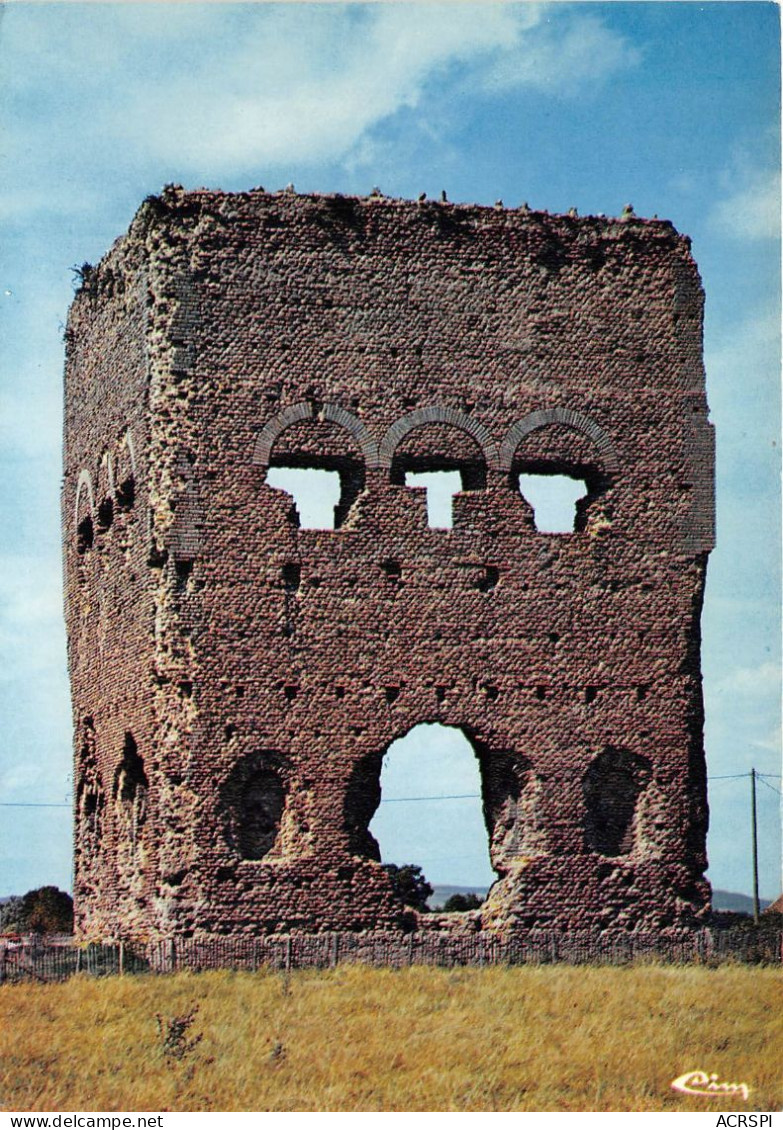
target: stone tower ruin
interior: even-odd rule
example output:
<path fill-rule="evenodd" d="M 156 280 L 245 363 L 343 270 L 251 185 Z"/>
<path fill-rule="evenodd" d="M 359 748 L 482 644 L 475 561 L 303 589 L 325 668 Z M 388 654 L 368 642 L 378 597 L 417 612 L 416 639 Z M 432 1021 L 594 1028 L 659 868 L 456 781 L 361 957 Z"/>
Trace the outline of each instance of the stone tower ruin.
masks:
<path fill-rule="evenodd" d="M 569 215 L 383 198 L 170 189 L 143 203 L 130 228 L 95 269 L 85 265 L 68 321 L 63 509 L 67 621 L 75 730 L 77 928 L 84 938 L 208 936 L 297 932 L 467 928 L 512 935 L 537 927 L 567 930 L 688 927 L 706 912 L 706 792 L 700 659 L 700 615 L 707 557 L 713 543 L 713 443 L 701 357 L 702 289 L 687 241 L 666 221 Z M 397 900 L 368 827 L 380 800 L 380 762 L 390 743 L 424 721 L 462 729 L 477 756 L 495 884 L 480 912 L 423 920 Z M 291 496 L 266 482 L 270 466 L 326 468 L 340 475 L 334 529 L 303 529 Z M 569 476 L 587 484 L 571 532 L 544 533 L 519 487 L 520 473 Z M 406 473 L 430 469 L 460 472 L 451 530 L 428 526 L 425 492 L 406 485 Z"/>

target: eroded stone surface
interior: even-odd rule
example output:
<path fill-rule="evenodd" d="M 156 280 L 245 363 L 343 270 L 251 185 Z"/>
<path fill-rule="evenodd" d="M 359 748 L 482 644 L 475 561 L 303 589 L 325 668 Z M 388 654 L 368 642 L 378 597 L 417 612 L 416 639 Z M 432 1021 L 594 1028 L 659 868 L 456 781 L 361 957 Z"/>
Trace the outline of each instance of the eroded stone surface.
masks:
<path fill-rule="evenodd" d="M 144 203 L 126 236 L 85 276 L 68 323 L 63 518 L 77 781 L 75 897 L 79 933 L 90 938 L 411 928 L 417 921 L 393 896 L 368 827 L 378 803 L 381 758 L 390 743 L 424 721 L 462 728 L 479 757 L 492 861 L 499 877 L 480 913 L 431 918 L 428 930 L 688 926 L 707 909 L 705 783 L 698 620 L 713 525 L 713 450 L 701 358 L 702 291 L 688 244 L 667 222 L 566 216 L 459 205 L 254 192 L 236 195 L 171 188 Z M 334 530 L 300 529 L 292 497 L 264 482 L 269 465 L 316 466 L 339 472 L 343 489 Z M 565 473 L 584 480 L 589 490 L 571 534 L 540 534 L 517 484 L 522 473 Z M 461 471 L 451 530 L 428 529 L 425 492 L 404 486 L 406 470 Z"/>

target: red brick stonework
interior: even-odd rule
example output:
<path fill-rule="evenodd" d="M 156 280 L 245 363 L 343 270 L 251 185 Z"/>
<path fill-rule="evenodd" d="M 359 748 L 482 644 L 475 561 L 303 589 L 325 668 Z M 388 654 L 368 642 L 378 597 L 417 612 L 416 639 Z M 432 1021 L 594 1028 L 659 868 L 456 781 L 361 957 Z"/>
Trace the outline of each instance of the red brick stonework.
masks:
<path fill-rule="evenodd" d="M 83 939 L 413 929 L 482 930 L 510 937 L 530 929 L 689 927 L 706 913 L 706 804 L 699 624 L 707 555 L 713 544 L 713 447 L 701 357 L 702 291 L 687 239 L 665 221 L 568 215 L 382 198 L 169 190 L 143 204 L 130 228 L 95 269 L 85 266 L 67 327 L 64 511 L 67 620 L 75 728 L 77 927 Z M 381 758 L 392 742 L 425 721 L 462 729 L 478 757 L 495 883 L 482 909 L 471 915 L 418 917 L 396 900 L 368 827 L 379 802 Z M 333 530 L 302 529 L 290 495 L 265 483 L 270 465 L 338 470 L 343 490 Z M 517 482 L 523 472 L 571 475 L 589 486 L 571 533 L 540 533 Z M 451 529 L 429 529 L 424 492 L 405 486 L 406 470 L 457 469 L 462 478 Z"/>

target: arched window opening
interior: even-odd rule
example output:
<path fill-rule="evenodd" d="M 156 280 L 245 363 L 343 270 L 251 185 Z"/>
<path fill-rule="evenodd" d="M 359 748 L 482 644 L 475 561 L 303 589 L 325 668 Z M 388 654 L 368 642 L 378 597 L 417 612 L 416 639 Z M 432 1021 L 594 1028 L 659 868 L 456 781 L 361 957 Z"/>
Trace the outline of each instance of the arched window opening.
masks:
<path fill-rule="evenodd" d="M 427 493 L 427 506 L 428 524 L 429 528 L 449 529 L 453 527 L 452 505 L 454 496 L 463 490 L 462 479 L 459 471 L 431 471 L 427 472 L 406 472 L 404 485 L 415 488 L 424 488 Z"/>
<path fill-rule="evenodd" d="M 312 418 L 294 423 L 283 430 L 276 440 L 270 454 L 266 481 L 269 486 L 286 491 L 294 498 L 296 520 L 301 529 L 338 529 L 344 524 L 354 503 L 365 487 L 365 468 L 363 454 L 355 438 L 345 428 L 330 420 Z"/>
<path fill-rule="evenodd" d="M 474 438 L 457 426 L 438 422 L 422 424 L 411 429 L 398 445 L 392 458 L 390 476 L 392 483 L 409 487 L 426 489 L 428 522 L 429 528 L 448 529 L 453 526 L 452 507 L 454 496 L 463 492 L 482 489 L 486 484 L 486 469 L 483 451 Z"/>
<path fill-rule="evenodd" d="M 268 469 L 266 481 L 269 486 L 284 491 L 293 497 L 299 527 L 306 529 L 337 529 L 337 516 L 341 498 L 341 485 L 339 472 L 312 467 L 296 467 L 281 465 Z"/>
<path fill-rule="evenodd" d="M 135 842 L 145 821 L 147 804 L 148 782 L 142 757 L 138 753 L 137 745 L 131 733 L 126 733 L 122 759 L 116 770 L 114 782 L 114 797 L 120 822 L 124 826 L 131 841 Z"/>
<path fill-rule="evenodd" d="M 390 745 L 381 762 L 379 787 L 377 772 L 366 772 L 369 813 L 377 806 L 367 832 L 384 864 L 419 867 L 434 891 L 428 902 L 431 908 L 443 906 L 451 896 L 475 894 L 481 901 L 496 877 L 490 864 L 488 834 L 483 815 L 481 775 L 476 751 L 461 730 L 436 724 L 421 724 Z"/>
<path fill-rule="evenodd" d="M 501 464 L 509 467 L 511 488 L 519 491 L 533 508 L 536 530 L 546 533 L 569 533 L 585 530 L 595 501 L 609 488 L 618 469 L 616 456 L 609 440 L 597 426 L 578 413 L 558 409 L 533 413 L 512 427 L 501 451 Z"/>
<path fill-rule="evenodd" d="M 629 854 L 633 850 L 636 830 L 635 820 L 639 798 L 651 779 L 651 766 L 648 760 L 625 749 L 609 747 L 596 758 L 587 771 L 583 780 L 583 792 L 586 809 L 584 828 L 585 845 L 587 849 L 609 857 Z"/>
<path fill-rule="evenodd" d="M 243 860 L 258 861 L 268 856 L 277 842 L 286 801 L 286 789 L 281 769 L 270 756 L 264 754 L 244 759 L 237 765 L 223 788 L 222 796 L 227 818 L 226 836 L 230 844 Z"/>
<path fill-rule="evenodd" d="M 583 479 L 574 478 L 565 474 L 531 474 L 523 473 L 518 476 L 519 488 L 523 496 L 533 509 L 535 525 L 538 532 L 553 533 L 571 533 L 577 528 L 579 513 L 578 503 L 589 495 L 588 483 Z"/>
<path fill-rule="evenodd" d="M 131 510 L 134 504 L 135 498 L 135 481 L 133 475 L 131 474 L 120 482 L 116 491 L 117 509 L 122 512 L 127 512 Z"/>

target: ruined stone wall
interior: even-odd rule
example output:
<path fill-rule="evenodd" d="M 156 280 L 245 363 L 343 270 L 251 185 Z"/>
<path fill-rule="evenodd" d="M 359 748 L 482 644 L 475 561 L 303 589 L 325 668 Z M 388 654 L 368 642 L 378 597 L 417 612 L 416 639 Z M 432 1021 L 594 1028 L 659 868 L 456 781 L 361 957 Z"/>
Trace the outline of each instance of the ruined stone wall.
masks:
<path fill-rule="evenodd" d="M 416 920 L 394 897 L 367 827 L 378 804 L 381 757 L 391 742 L 424 721 L 460 727 L 479 757 L 492 863 L 499 877 L 479 915 L 439 921 L 439 928 L 494 930 L 688 925 L 706 909 L 706 804 L 699 655 L 699 619 L 707 555 L 712 544 L 712 444 L 701 360 L 702 293 L 688 243 L 667 222 L 568 216 L 432 203 L 254 192 L 240 195 L 172 190 L 149 202 L 77 296 L 69 322 L 64 529 L 77 756 L 77 907 L 85 937 L 412 928 Z M 273 465 L 315 466 L 339 471 L 343 488 L 334 530 L 301 529 L 291 496 L 265 483 Z M 572 534 L 539 533 L 516 479 L 524 472 L 571 474 L 590 487 Z M 130 430 L 136 450 L 135 503 L 99 533 L 101 459 Z M 457 469 L 463 477 L 451 531 L 428 528 L 424 493 L 404 486 L 406 470 Z M 88 549 L 78 539 L 89 506 L 96 533 Z"/>
<path fill-rule="evenodd" d="M 65 562 L 65 606 L 72 691 L 75 756 L 75 902 L 81 923 L 89 912 L 90 928 L 98 935 L 111 934 L 118 917 L 131 922 L 151 898 L 155 837 L 143 835 L 147 816 L 143 765 L 139 773 L 138 750 L 149 747 L 153 731 L 153 621 L 148 529 L 150 420 L 146 356 L 146 269 L 138 248 L 128 247 L 99 273 L 85 266 L 81 291 L 71 310 L 66 336 L 65 454 L 62 519 Z"/>

